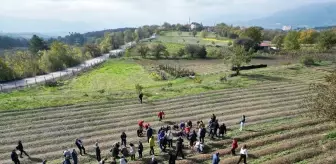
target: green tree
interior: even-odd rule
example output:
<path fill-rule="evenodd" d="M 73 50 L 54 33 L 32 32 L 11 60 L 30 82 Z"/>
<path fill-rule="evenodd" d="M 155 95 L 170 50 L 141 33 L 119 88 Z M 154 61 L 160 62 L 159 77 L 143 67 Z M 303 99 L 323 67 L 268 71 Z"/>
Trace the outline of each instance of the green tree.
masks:
<path fill-rule="evenodd" d="M 205 59 L 206 57 L 207 59 L 207 52 L 205 46 L 202 46 L 199 51 L 198 54 L 199 58 Z"/>
<path fill-rule="evenodd" d="M 130 42 L 134 40 L 133 35 L 133 34 L 132 30 L 128 29 L 129 30 L 124 31 L 124 40 L 126 43 Z"/>
<path fill-rule="evenodd" d="M 157 59 L 161 58 L 161 56 L 165 55 L 165 54 L 167 50 L 165 49 L 167 49 L 163 44 L 157 43 L 159 44 L 152 44 L 150 48 L 150 52 L 151 51 L 153 56 Z"/>
<path fill-rule="evenodd" d="M 138 46 L 137 51 L 143 58 L 146 58 L 147 55 L 150 49 L 149 49 L 147 45 L 142 44 Z"/>
<path fill-rule="evenodd" d="M 328 50 L 332 48 L 336 43 L 336 34 L 331 30 L 325 30 L 327 31 L 322 31 L 319 36 L 318 39 L 317 47 L 321 50 Z"/>
<path fill-rule="evenodd" d="M 234 67 L 236 67 L 236 75 L 240 75 L 240 68 L 243 64 L 247 63 L 246 64 L 250 62 L 252 58 L 253 51 L 252 49 L 248 51 L 245 50 L 244 46 L 236 45 L 237 46 L 230 47 L 227 55 L 224 55 L 226 61 L 230 62 L 230 64 Z"/>
<path fill-rule="evenodd" d="M 206 58 L 207 56 L 207 52 L 205 46 L 203 46 L 188 44 L 190 45 L 186 45 L 184 50 L 186 54 L 187 54 L 192 58 Z"/>
<path fill-rule="evenodd" d="M 111 49 L 112 51 L 112 37 L 110 33 L 106 33 L 105 32 L 104 37 L 101 41 L 99 45 L 99 46 L 101 53 L 108 53 Z"/>
<path fill-rule="evenodd" d="M 208 32 L 206 30 L 202 30 L 200 34 L 202 38 L 206 38 L 208 36 Z"/>
<path fill-rule="evenodd" d="M 84 53 L 88 52 L 89 53 L 91 57 L 97 57 L 101 56 L 101 54 L 100 50 L 98 46 L 94 44 L 88 44 L 84 46 Z"/>
<path fill-rule="evenodd" d="M 313 44 L 315 41 L 318 35 L 318 34 L 315 30 L 311 29 L 307 30 L 301 31 L 300 32 L 299 42 L 302 44 Z"/>
<path fill-rule="evenodd" d="M 32 54 L 27 51 L 18 51 L 12 54 L 6 54 L 5 57 L 6 64 L 15 72 L 16 78 L 22 78 L 34 76 L 38 73 L 39 73 L 38 68 L 37 60 L 38 56 Z"/>
<path fill-rule="evenodd" d="M 49 51 L 44 51 L 40 61 L 41 68 L 46 72 L 49 72 L 61 70 L 67 67 L 75 66 L 76 65 L 80 64 L 81 60 L 82 60 L 83 54 L 81 50 L 77 48 L 73 48 L 73 49 L 63 43 L 56 41 L 52 43 L 52 44 Z"/>
<path fill-rule="evenodd" d="M 280 35 L 276 35 L 272 41 L 272 43 L 276 45 L 276 48 L 280 50 L 282 48 L 284 41 L 284 35 L 278 34 Z"/>
<path fill-rule="evenodd" d="M 192 35 L 194 38 L 197 34 L 197 31 L 195 30 L 193 32 L 192 30 Z"/>
<path fill-rule="evenodd" d="M 296 50 L 300 49 L 299 37 L 299 35 L 300 37 L 299 32 L 295 31 L 290 31 L 290 33 L 289 31 L 284 39 L 284 45 L 285 49 L 290 50 Z"/>
<path fill-rule="evenodd" d="M 258 27 L 250 27 L 246 29 L 245 29 L 242 34 L 243 37 L 247 37 L 251 39 L 257 44 L 261 43 L 262 39 L 262 28 Z"/>
<path fill-rule="evenodd" d="M 10 68 L 8 66 L 0 57 L 0 82 L 6 81 L 13 80 L 15 75 L 14 76 L 14 71 Z"/>
<path fill-rule="evenodd" d="M 48 48 L 46 44 L 43 40 L 44 39 L 42 39 L 36 35 L 32 35 L 34 36 L 30 39 L 29 44 L 29 49 L 32 54 L 37 54 L 38 51 L 42 50 L 46 50 Z"/>

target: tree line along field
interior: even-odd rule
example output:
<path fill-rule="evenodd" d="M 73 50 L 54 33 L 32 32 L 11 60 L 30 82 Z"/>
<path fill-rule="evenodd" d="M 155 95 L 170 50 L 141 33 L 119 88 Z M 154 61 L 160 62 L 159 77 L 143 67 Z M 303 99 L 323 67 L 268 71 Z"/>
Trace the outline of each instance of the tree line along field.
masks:
<path fill-rule="evenodd" d="M 291 81 L 286 82 L 270 82 L 258 84 L 250 88 L 218 90 L 190 96 L 178 97 L 139 104 L 136 99 L 121 100 L 99 103 L 80 104 L 68 106 L 26 110 L 0 111 L 0 139 L 0 163 L 10 163 L 9 153 L 15 147 L 18 140 L 22 140 L 27 152 L 31 155 L 32 161 L 23 158 L 23 163 L 37 163 L 42 159 L 46 159 L 51 163 L 60 163 L 62 159 L 62 152 L 66 149 L 75 148 L 74 142 L 75 138 L 82 138 L 88 154 L 79 158 L 80 163 L 96 163 L 94 153 L 94 142 L 99 141 L 102 152 L 102 157 L 107 157 L 109 161 L 111 156 L 109 151 L 114 143 L 119 141 L 121 132 L 125 131 L 128 136 L 127 142 L 137 143 L 139 140 L 143 141 L 145 149 L 144 153 L 145 159 L 149 159 L 149 148 L 145 138 L 136 138 L 137 121 L 143 119 L 156 129 L 161 126 L 191 119 L 194 123 L 198 120 L 208 121 L 212 113 L 216 115 L 220 123 L 224 122 L 229 129 L 228 134 L 224 139 L 210 140 L 207 136 L 205 143 L 206 154 L 198 154 L 185 148 L 186 159 L 177 161 L 177 163 L 209 163 L 212 152 L 221 152 L 221 163 L 235 163 L 239 156 L 233 157 L 229 154 L 232 137 L 238 138 L 239 147 L 247 143 L 249 152 L 248 163 L 334 163 L 336 160 L 334 154 L 336 145 L 335 141 L 327 137 L 335 128 L 335 124 L 324 120 L 306 118 L 303 114 L 306 114 L 307 110 L 301 107 L 300 103 L 308 91 L 308 84 Z M 247 118 L 246 128 L 242 132 L 238 130 L 238 123 L 243 113 Z M 155 145 L 156 159 L 163 161 L 168 157 L 164 154 L 159 154 L 159 146 Z M 163 122 L 159 122 L 155 115 L 162 109 L 167 115 Z M 144 163 L 140 161 L 129 163 Z"/>

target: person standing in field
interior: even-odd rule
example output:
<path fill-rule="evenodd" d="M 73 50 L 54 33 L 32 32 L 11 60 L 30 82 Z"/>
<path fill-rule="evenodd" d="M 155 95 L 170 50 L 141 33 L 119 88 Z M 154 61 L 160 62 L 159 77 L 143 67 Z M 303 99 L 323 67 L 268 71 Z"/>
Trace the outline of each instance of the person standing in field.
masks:
<path fill-rule="evenodd" d="M 209 129 L 210 127 L 209 137 L 210 135 L 213 140 L 214 138 L 214 134 L 215 126 L 216 126 L 215 122 L 211 121 L 210 120 Z"/>
<path fill-rule="evenodd" d="M 224 137 L 224 136 L 226 133 L 226 125 L 223 123 L 219 128 L 219 135 L 220 137 Z"/>
<path fill-rule="evenodd" d="M 150 140 L 149 138 L 150 151 L 150 155 L 155 155 L 154 150 L 155 143 L 154 138 L 154 136 L 151 136 Z"/>
<path fill-rule="evenodd" d="M 218 136 L 217 132 L 219 128 L 219 124 L 217 119 L 214 123 L 214 131 L 213 131 L 215 136 L 218 137 Z"/>
<path fill-rule="evenodd" d="M 241 120 L 240 123 L 240 131 L 242 131 L 246 120 L 245 119 L 245 115 L 243 115 Z"/>
<path fill-rule="evenodd" d="M 188 120 L 187 125 L 188 126 L 191 128 L 192 128 L 192 121 L 190 120 Z"/>
<path fill-rule="evenodd" d="M 158 137 L 159 141 L 159 145 L 162 152 L 163 151 L 164 152 L 166 148 L 165 139 L 165 131 L 162 129 L 159 134 Z"/>
<path fill-rule="evenodd" d="M 112 151 L 112 157 L 117 158 L 118 158 L 119 152 L 119 147 L 120 147 L 119 143 L 116 143 L 110 151 L 111 153 Z"/>
<path fill-rule="evenodd" d="M 122 132 L 121 137 L 120 135 L 121 141 L 121 145 L 124 145 L 126 148 L 126 140 L 127 136 L 125 132 Z"/>
<path fill-rule="evenodd" d="M 71 154 L 74 164 L 77 164 L 78 162 L 78 157 L 77 153 L 75 149 L 74 148 Z"/>
<path fill-rule="evenodd" d="M 15 164 L 20 164 L 19 158 L 18 157 L 18 153 L 17 155 L 16 150 L 13 150 L 11 154 L 11 158 L 14 163 Z"/>
<path fill-rule="evenodd" d="M 141 141 L 139 141 L 138 149 L 139 159 L 142 159 L 143 146 Z"/>
<path fill-rule="evenodd" d="M 216 117 L 214 113 L 213 115 L 212 113 L 211 122 L 215 122 L 216 121 Z"/>
<path fill-rule="evenodd" d="M 162 111 L 161 110 L 158 114 L 159 121 L 161 121 L 165 115 L 166 114 Z"/>
<path fill-rule="evenodd" d="M 23 146 L 21 141 L 18 141 L 18 146 L 15 148 L 20 151 L 20 158 L 23 158 L 22 154 L 24 153 L 27 157 L 28 156 L 29 159 L 31 157 L 24 151 Z"/>
<path fill-rule="evenodd" d="M 246 160 L 248 156 L 247 151 L 247 146 L 245 145 L 244 144 L 240 151 L 240 157 L 238 162 L 236 163 L 238 164 L 242 161 L 240 160 L 244 160 L 244 164 L 246 164 Z"/>
<path fill-rule="evenodd" d="M 63 164 L 71 164 L 70 160 L 71 158 L 71 154 L 69 150 L 66 150 L 63 152 L 64 160 Z"/>
<path fill-rule="evenodd" d="M 96 158 L 98 162 L 101 161 L 101 151 L 99 147 L 98 142 L 96 142 L 95 145 L 96 154 Z"/>
<path fill-rule="evenodd" d="M 143 96 L 143 93 L 141 91 L 139 95 L 139 100 L 142 105 Z"/>
<path fill-rule="evenodd" d="M 178 156 L 181 155 L 182 159 L 184 159 L 183 148 L 183 140 L 180 136 L 178 140 L 177 139 L 176 148 L 176 160 Z"/>
<path fill-rule="evenodd" d="M 236 155 L 235 151 L 238 146 L 238 143 L 236 138 L 234 138 L 232 144 L 231 152 L 234 157 Z"/>
<path fill-rule="evenodd" d="M 149 141 L 153 134 L 153 129 L 150 127 L 148 127 L 147 131 L 146 135 L 147 133 L 147 139 L 149 144 Z"/>
<path fill-rule="evenodd" d="M 190 148 L 192 148 L 194 144 L 197 140 L 197 135 L 194 129 L 192 133 L 193 134 L 191 134 L 189 139 L 190 143 Z"/>
<path fill-rule="evenodd" d="M 218 151 L 215 155 L 214 153 L 212 159 L 212 164 L 219 164 L 220 160 Z"/>
<path fill-rule="evenodd" d="M 169 152 L 169 162 L 167 163 L 171 164 L 175 164 L 176 159 L 175 154 L 174 156 L 172 152 Z"/>
<path fill-rule="evenodd" d="M 173 140 L 173 136 L 171 131 L 169 127 L 168 130 L 165 137 L 166 137 L 168 143 L 168 147 L 172 147 L 173 145 L 172 146 Z"/>
<path fill-rule="evenodd" d="M 83 145 L 83 142 L 79 139 L 77 138 L 75 141 L 75 143 L 78 148 L 80 152 L 81 157 L 83 155 L 82 152 L 82 150 L 84 154 L 86 154 L 85 149 Z"/>
<path fill-rule="evenodd" d="M 200 139 L 200 142 L 203 143 L 204 143 L 204 139 L 206 134 L 206 128 L 204 127 L 200 129 L 200 137 L 199 135 Z"/>
<path fill-rule="evenodd" d="M 133 143 L 128 144 L 130 145 L 130 150 L 129 153 L 130 151 L 131 160 L 135 160 L 135 147 Z"/>

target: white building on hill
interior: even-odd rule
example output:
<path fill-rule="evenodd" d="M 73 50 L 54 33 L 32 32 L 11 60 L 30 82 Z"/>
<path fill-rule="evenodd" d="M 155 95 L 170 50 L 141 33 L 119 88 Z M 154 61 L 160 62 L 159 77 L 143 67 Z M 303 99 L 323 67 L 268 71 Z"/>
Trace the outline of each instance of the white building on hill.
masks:
<path fill-rule="evenodd" d="M 284 31 L 288 31 L 292 30 L 292 26 L 283 26 L 282 29 Z"/>

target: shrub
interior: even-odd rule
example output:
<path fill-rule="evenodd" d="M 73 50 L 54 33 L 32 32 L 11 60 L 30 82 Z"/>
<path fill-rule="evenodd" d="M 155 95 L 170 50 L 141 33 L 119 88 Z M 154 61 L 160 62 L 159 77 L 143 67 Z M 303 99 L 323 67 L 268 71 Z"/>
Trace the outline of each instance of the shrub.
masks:
<path fill-rule="evenodd" d="M 150 48 L 151 51 L 153 56 L 158 59 L 159 58 L 163 55 L 165 55 L 167 51 L 167 49 L 164 45 L 159 43 L 160 44 L 152 44 Z"/>
<path fill-rule="evenodd" d="M 153 71 L 150 75 L 150 76 L 153 80 L 158 81 L 162 80 L 162 78 L 158 73 L 154 72 Z"/>
<path fill-rule="evenodd" d="M 185 54 L 185 50 L 182 48 L 180 48 L 177 53 L 178 58 L 179 57 L 183 57 Z"/>
<path fill-rule="evenodd" d="M 205 46 L 193 45 L 189 45 L 191 44 L 187 45 L 186 44 L 185 51 L 191 58 L 199 57 L 197 58 L 206 58 L 207 54 Z"/>
<path fill-rule="evenodd" d="M 186 69 L 173 67 L 168 65 L 159 65 L 159 69 L 165 71 L 173 76 L 178 77 L 176 78 L 183 77 L 187 77 L 191 75 L 195 75 L 195 73 L 193 71 Z"/>
<path fill-rule="evenodd" d="M 143 86 L 139 84 L 136 84 L 135 87 L 137 93 L 141 93 L 143 89 Z"/>
<path fill-rule="evenodd" d="M 172 87 L 173 84 L 170 82 L 166 85 L 169 87 Z"/>
<path fill-rule="evenodd" d="M 137 48 L 137 52 L 144 58 L 146 58 L 147 55 L 149 51 L 149 49 L 147 45 L 141 45 Z"/>
<path fill-rule="evenodd" d="M 309 55 L 307 56 L 303 56 L 301 59 L 301 63 L 306 66 L 311 66 L 316 65 L 316 61 L 315 57 L 311 56 L 313 55 Z"/>
<path fill-rule="evenodd" d="M 203 80 L 202 81 L 201 77 L 197 76 L 194 78 L 194 82 L 200 84 L 201 84 Z"/>
<path fill-rule="evenodd" d="M 310 91 L 307 96 L 303 104 L 303 107 L 308 108 L 310 112 L 308 114 L 309 116 L 331 120 L 336 122 L 336 101 L 335 103 L 336 95 L 336 72 L 333 72 L 333 73 L 327 76 L 326 77 L 326 84 L 316 83 L 318 84 L 312 84 L 309 91 Z"/>
<path fill-rule="evenodd" d="M 328 133 L 326 137 L 328 139 L 336 139 L 336 131 L 335 131 Z"/>
<path fill-rule="evenodd" d="M 59 86 L 59 83 L 56 81 L 46 81 L 45 84 L 46 87 L 55 87 Z"/>
<path fill-rule="evenodd" d="M 105 89 L 102 89 L 100 90 L 97 91 L 102 94 L 105 93 Z"/>

